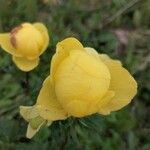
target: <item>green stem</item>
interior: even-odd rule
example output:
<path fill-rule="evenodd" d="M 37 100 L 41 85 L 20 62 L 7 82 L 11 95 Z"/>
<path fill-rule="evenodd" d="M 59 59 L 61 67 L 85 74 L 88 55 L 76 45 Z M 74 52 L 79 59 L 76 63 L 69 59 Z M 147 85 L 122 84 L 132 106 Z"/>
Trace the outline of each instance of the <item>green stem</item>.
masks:
<path fill-rule="evenodd" d="M 60 149 L 60 150 L 64 150 L 66 145 L 68 141 L 68 133 L 65 133 L 65 137 L 61 144 Z"/>
<path fill-rule="evenodd" d="M 25 75 L 25 94 L 28 95 L 29 93 L 29 72 L 26 72 Z"/>

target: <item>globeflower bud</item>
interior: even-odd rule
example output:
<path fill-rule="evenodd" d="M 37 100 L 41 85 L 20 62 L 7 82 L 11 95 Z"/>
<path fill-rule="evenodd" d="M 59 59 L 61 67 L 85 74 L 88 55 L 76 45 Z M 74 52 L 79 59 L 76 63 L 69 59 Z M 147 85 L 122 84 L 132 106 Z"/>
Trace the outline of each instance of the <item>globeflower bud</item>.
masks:
<path fill-rule="evenodd" d="M 121 62 L 113 59 L 104 54 L 98 54 L 93 48 L 85 47 L 75 38 L 68 38 L 57 44 L 56 52 L 52 59 L 51 66 L 50 74 L 44 82 L 38 97 L 35 105 L 28 110 L 28 107 L 22 106 L 20 108 L 20 113 L 30 124 L 30 120 L 27 120 L 28 114 L 35 112 L 46 121 L 51 121 L 62 120 L 67 118 L 71 116 L 80 118 L 89 115 L 96 113 L 107 115 L 122 108 L 131 102 L 137 91 L 137 83 L 127 70 L 123 68 Z"/>
<path fill-rule="evenodd" d="M 14 62 L 18 67 L 20 69 L 24 71 L 29 71 L 33 69 L 37 66 L 39 61 L 39 57 L 46 49 L 48 45 L 49 41 L 48 31 L 47 30 L 45 26 L 41 23 L 33 23 L 35 24 L 28 23 L 24 23 L 12 29 L 10 33 L 6 33 L 0 34 L 0 44 L 1 46 L 4 50 L 12 55 L 12 58 Z"/>

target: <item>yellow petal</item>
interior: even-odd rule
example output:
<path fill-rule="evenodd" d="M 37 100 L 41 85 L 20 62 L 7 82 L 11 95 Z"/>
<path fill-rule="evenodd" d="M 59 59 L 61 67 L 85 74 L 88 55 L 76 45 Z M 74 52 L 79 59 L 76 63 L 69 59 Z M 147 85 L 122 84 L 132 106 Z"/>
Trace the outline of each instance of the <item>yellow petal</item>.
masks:
<path fill-rule="evenodd" d="M 74 116 L 79 117 L 93 113 L 95 113 L 96 112 L 98 107 L 95 107 L 95 109 L 93 109 L 93 105 L 95 106 L 100 99 L 104 96 L 107 91 L 109 87 L 110 79 L 110 74 L 108 69 L 105 64 L 98 59 L 95 59 L 95 57 L 89 55 L 86 51 L 74 50 L 75 51 L 71 51 L 69 57 L 66 58 L 59 66 L 55 75 L 55 90 L 57 97 L 59 101 L 65 109 L 67 111 Z"/>
<path fill-rule="evenodd" d="M 52 82 L 53 80 L 54 74 L 55 74 L 58 67 L 63 60 L 68 56 L 69 56 L 70 51 L 75 50 L 84 50 L 83 46 L 82 45 L 77 39 L 73 38 L 66 38 L 66 39 L 58 43 L 56 48 L 56 52 L 52 59 L 51 64 L 51 71 L 50 71 Z"/>
<path fill-rule="evenodd" d="M 97 111 L 101 114 L 106 115 L 110 113 L 111 112 L 107 109 L 105 107 L 112 98 L 114 97 L 115 93 L 114 91 L 110 90 L 109 90 L 103 98 L 99 100 L 98 104 L 97 104 L 99 108 L 99 111 Z M 105 60 L 110 62 L 110 58 L 106 55 L 105 54 L 101 54 L 99 58 L 99 55 L 96 50 L 90 47 L 85 47 L 85 49 L 89 55 L 90 55 L 96 58 L 97 59 L 101 58 L 99 59 L 102 60 L 104 63 L 105 61 Z M 121 64 L 119 61 L 113 60 L 112 59 L 111 63 L 115 63 L 115 66 L 118 62 L 118 65 L 122 65 Z"/>
<path fill-rule="evenodd" d="M 115 92 L 115 96 L 108 102 L 108 104 L 103 107 L 103 110 L 107 110 L 107 114 L 108 112 L 109 109 L 109 112 L 118 110 L 130 103 L 132 99 L 135 95 L 137 91 L 137 84 L 133 77 L 132 76 L 126 69 L 122 67 L 120 62 L 115 60 L 110 59 L 110 58 L 103 55 L 100 55 L 101 60 L 102 59 L 109 69 L 111 76 L 110 86 L 109 90 L 113 90 Z"/>
<path fill-rule="evenodd" d="M 24 57 L 16 57 L 14 55 L 12 59 L 13 61 L 19 69 L 26 72 L 30 71 L 36 67 L 37 67 L 37 66 L 39 63 L 39 58 L 34 59 L 30 60 Z"/>
<path fill-rule="evenodd" d="M 34 106 L 20 106 L 20 113 L 23 118 L 28 122 L 32 119 L 38 117 L 39 115 L 38 109 Z"/>
<path fill-rule="evenodd" d="M 26 57 L 30 59 L 34 59 L 38 57 L 39 57 L 41 49 L 44 43 L 44 40 L 42 35 L 32 24 L 28 23 L 24 23 L 19 26 L 15 28 L 19 29 L 17 31 L 13 31 L 12 29 L 11 36 L 14 40 L 15 38 L 15 47 L 22 55 L 22 56 Z"/>
<path fill-rule="evenodd" d="M 105 107 L 110 101 L 113 97 L 114 97 L 115 93 L 114 91 L 108 91 L 104 97 L 100 100 L 98 104 L 99 110 L 98 112 L 101 114 L 106 115 L 110 114 L 110 110 L 107 109 L 107 107 Z"/>
<path fill-rule="evenodd" d="M 2 48 L 3 49 L 10 54 L 18 57 L 21 57 L 21 54 L 18 53 L 16 49 L 12 46 L 10 39 L 10 34 L 8 33 L 4 33 L 6 34 L 0 34 L 0 45 Z"/>
<path fill-rule="evenodd" d="M 113 65 L 116 66 L 117 65 L 122 66 L 122 64 L 119 60 L 111 59 L 108 55 L 104 54 L 101 54 L 99 55 L 101 60 L 105 63 L 107 64 L 107 67 L 109 63 L 111 66 Z"/>
<path fill-rule="evenodd" d="M 38 30 L 39 30 L 43 37 L 44 41 L 43 48 L 42 46 L 41 53 L 39 54 L 41 54 L 45 51 L 48 46 L 49 42 L 49 38 L 48 31 L 44 24 L 40 23 L 34 23 L 33 26 Z"/>
<path fill-rule="evenodd" d="M 97 59 L 99 59 L 99 55 L 95 49 L 90 47 L 85 47 L 86 52 L 90 55 L 96 58 Z"/>
<path fill-rule="evenodd" d="M 29 122 L 32 128 L 37 129 L 42 123 L 46 121 L 46 120 L 41 117 L 42 116 L 37 116 L 37 117 L 30 119 Z"/>
<path fill-rule="evenodd" d="M 89 115 L 93 113 L 91 110 L 91 109 L 87 111 L 87 107 L 88 109 L 90 107 L 89 103 L 85 102 L 87 101 L 72 100 L 72 101 L 69 102 L 71 103 L 66 104 L 65 108 L 68 112 L 70 116 L 79 117 L 83 117 L 87 115 Z M 95 113 L 95 110 L 94 111 Z"/>
<path fill-rule="evenodd" d="M 53 121 L 58 120 L 62 120 L 67 118 L 67 116 L 66 111 L 65 113 L 63 109 L 57 100 L 55 94 L 54 90 L 51 85 L 50 81 L 50 77 L 47 77 L 43 84 L 42 88 L 40 92 L 37 100 L 36 107 L 37 108 L 39 113 L 41 117 L 47 120 Z"/>
<path fill-rule="evenodd" d="M 47 125 L 49 125 L 53 122 L 49 121 L 48 121 L 44 119 L 40 116 L 39 115 L 38 108 L 37 110 L 36 106 L 20 106 L 20 113 L 23 118 L 28 122 L 30 123 L 28 125 L 26 137 L 30 139 L 35 135 L 44 124 Z"/>
<path fill-rule="evenodd" d="M 41 123 L 37 128 L 33 128 L 29 122 L 27 129 L 26 137 L 30 139 L 36 134 L 45 123 L 47 121 L 45 121 L 41 122 Z"/>

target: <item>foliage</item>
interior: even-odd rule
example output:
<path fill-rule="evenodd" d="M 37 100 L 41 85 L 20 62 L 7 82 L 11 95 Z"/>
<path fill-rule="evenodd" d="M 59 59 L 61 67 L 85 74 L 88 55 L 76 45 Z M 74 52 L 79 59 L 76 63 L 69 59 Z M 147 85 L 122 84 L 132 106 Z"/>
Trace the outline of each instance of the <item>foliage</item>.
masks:
<path fill-rule="evenodd" d="M 28 74 L 29 82 L 29 87 L 27 81 L 27 75 L 16 68 L 12 62 L 11 57 L 0 49 L 0 149 L 3 150 L 24 150 L 31 149 L 35 150 L 60 149 L 60 150 L 69 149 L 81 150 L 79 149 L 94 150 L 98 149 L 107 150 L 116 150 L 125 149 L 134 150 L 138 149 L 142 150 L 146 150 L 150 149 L 150 136 L 148 135 L 150 132 L 150 121 L 149 117 L 150 103 L 149 101 L 150 97 L 150 62 L 150 46 L 149 42 L 150 38 L 150 21 L 150 0 L 139 1 L 124 11 L 113 19 L 118 13 L 118 11 L 123 9 L 130 1 L 128 0 L 111 0 L 107 1 L 101 0 L 70 0 L 66 1 L 58 0 L 27 0 L 23 1 L 19 0 L 0 0 L 0 32 L 6 32 L 19 23 L 30 21 L 30 22 L 41 21 L 45 23 L 48 27 L 51 39 L 50 45 L 47 51 L 42 55 L 40 65 L 33 71 Z M 56 121 L 48 128 L 44 128 L 31 140 L 25 139 L 26 125 L 27 125 L 23 119 L 18 114 L 19 109 L 18 108 L 19 105 L 32 105 L 36 99 L 39 90 L 44 79 L 49 74 L 49 65 L 52 55 L 55 51 L 55 46 L 57 42 L 69 36 L 74 36 L 80 39 L 85 45 L 93 47 L 102 53 L 106 53 L 115 58 L 119 58 L 135 77 L 138 83 L 138 93 L 133 102 L 128 106 L 123 109 L 108 116 L 101 116 L 96 114 L 88 117 L 78 119 L 76 118 L 70 118 L 64 121 Z"/>

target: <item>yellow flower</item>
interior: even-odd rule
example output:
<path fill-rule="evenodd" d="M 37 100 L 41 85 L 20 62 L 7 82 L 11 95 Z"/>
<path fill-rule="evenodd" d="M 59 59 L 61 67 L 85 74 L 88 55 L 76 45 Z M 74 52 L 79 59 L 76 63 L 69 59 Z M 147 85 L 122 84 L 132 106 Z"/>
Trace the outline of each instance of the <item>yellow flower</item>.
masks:
<path fill-rule="evenodd" d="M 11 32 L 9 33 L 1 33 L 0 36 L 0 46 L 7 52 L 12 55 L 12 59 L 16 66 L 23 71 L 29 71 L 33 69 L 38 65 L 39 61 L 39 57 L 46 49 L 49 43 L 49 38 L 47 28 L 41 23 L 32 23 L 34 24 L 28 23 L 24 23 L 20 25 L 11 30 Z"/>
<path fill-rule="evenodd" d="M 44 82 L 38 97 L 37 102 L 34 106 L 29 107 L 21 106 L 20 108 L 20 112 L 24 119 L 28 121 L 30 126 L 27 133 L 27 137 L 31 138 L 37 131 L 41 126 L 43 122 L 61 120 L 65 119 L 70 116 L 78 117 L 82 117 L 96 113 L 99 113 L 105 115 L 118 110 L 130 103 L 132 98 L 134 97 L 137 91 L 137 83 L 127 70 L 123 68 L 121 62 L 110 58 L 104 54 L 99 54 L 92 48 L 83 47 L 81 43 L 77 39 L 73 38 L 68 38 L 58 43 L 57 46 L 56 52 L 52 59 L 51 66 L 50 74 Z M 33 123 L 31 126 L 31 119 L 35 120 L 36 117 L 40 117 L 42 121 L 38 125 L 34 122 L 37 126 L 33 132 L 31 132 L 31 128 L 33 131 Z"/>

